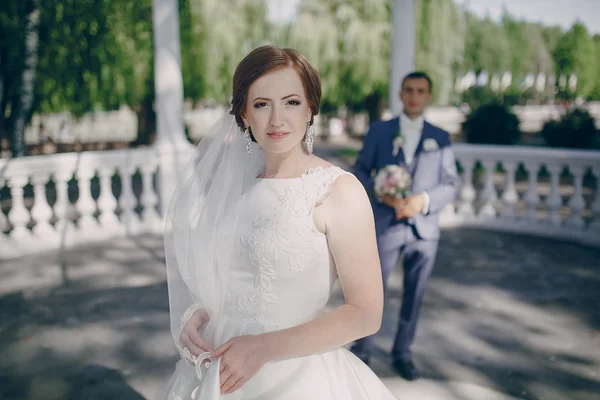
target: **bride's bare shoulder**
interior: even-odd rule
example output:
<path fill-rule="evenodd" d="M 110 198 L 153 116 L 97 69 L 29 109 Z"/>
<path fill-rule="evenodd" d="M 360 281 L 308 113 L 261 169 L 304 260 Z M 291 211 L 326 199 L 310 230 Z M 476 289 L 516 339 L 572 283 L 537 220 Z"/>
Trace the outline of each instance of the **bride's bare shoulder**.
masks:
<path fill-rule="evenodd" d="M 334 167 L 337 165 L 330 163 L 330 162 L 319 157 L 313 155 L 313 159 L 310 166 L 310 169 L 314 169 L 319 168 L 325 169 L 327 168 Z"/>

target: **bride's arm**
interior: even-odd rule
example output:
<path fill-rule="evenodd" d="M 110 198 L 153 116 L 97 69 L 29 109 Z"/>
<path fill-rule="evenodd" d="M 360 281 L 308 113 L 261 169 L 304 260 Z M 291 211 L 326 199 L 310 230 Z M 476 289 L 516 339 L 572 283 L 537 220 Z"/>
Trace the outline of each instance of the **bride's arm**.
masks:
<path fill-rule="evenodd" d="M 377 249 L 373 216 L 369 200 L 363 186 L 353 175 L 343 175 L 336 180 L 331 188 L 331 193 L 320 206 L 319 215 L 324 216 L 327 239 L 336 264 L 338 274 L 345 297 L 345 304 L 309 322 L 287 329 L 256 335 L 248 335 L 235 337 L 223 344 L 212 353 L 212 357 L 222 357 L 220 363 L 220 380 L 222 393 L 230 393 L 238 389 L 249 379 L 267 362 L 309 355 L 335 349 L 345 344 L 378 331 L 381 324 L 383 304 L 383 294 L 380 264 Z"/>
<path fill-rule="evenodd" d="M 317 318 L 301 325 L 291 328 L 264 334 L 267 358 L 272 361 L 322 352 L 336 348 L 362 337 L 373 334 L 379 330 L 381 324 L 383 305 L 383 293 L 381 272 L 376 240 L 372 209 L 367 195 L 361 183 L 352 175 L 342 175 L 332 184 L 331 193 L 320 207 L 326 226 L 326 233 L 330 248 L 335 261 L 339 278 L 345 299 L 344 304 Z"/>

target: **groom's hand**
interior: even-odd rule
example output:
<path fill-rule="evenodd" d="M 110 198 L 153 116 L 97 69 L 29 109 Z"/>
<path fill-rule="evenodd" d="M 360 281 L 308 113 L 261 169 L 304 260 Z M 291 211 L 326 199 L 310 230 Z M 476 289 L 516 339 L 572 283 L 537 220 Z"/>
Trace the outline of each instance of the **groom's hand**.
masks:
<path fill-rule="evenodd" d="M 396 218 L 399 219 L 407 218 L 411 218 L 423 211 L 425 200 L 424 194 L 416 194 L 418 195 L 408 196 L 398 200 L 398 207 L 394 209 L 396 209 Z"/>
<path fill-rule="evenodd" d="M 383 203 L 396 210 L 400 208 L 402 203 L 400 202 L 404 199 L 401 198 L 389 195 L 385 195 L 382 199 Z"/>

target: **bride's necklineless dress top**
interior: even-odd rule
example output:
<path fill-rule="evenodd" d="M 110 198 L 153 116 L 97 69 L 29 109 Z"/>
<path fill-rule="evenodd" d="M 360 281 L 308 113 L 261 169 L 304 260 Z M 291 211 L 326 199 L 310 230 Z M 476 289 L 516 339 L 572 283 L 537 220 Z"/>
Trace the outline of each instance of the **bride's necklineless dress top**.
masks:
<path fill-rule="evenodd" d="M 336 269 L 325 235 L 316 229 L 312 215 L 315 205 L 326 198 L 335 179 L 348 173 L 337 167 L 313 169 L 297 178 L 257 178 L 255 183 L 238 202 L 236 212 L 238 220 L 235 236 L 227 299 L 224 312 L 226 322 L 219 333 L 222 343 L 235 336 L 260 333 L 288 328 L 307 322 L 324 313 L 336 278 Z M 216 360 L 199 381 L 194 373 L 194 367 L 179 363 L 177 372 L 172 380 L 169 400 L 189 399 L 212 400 L 220 399 L 245 400 L 350 400 L 354 399 L 375 400 L 392 400 L 397 399 L 367 366 L 344 347 L 318 354 L 268 363 L 252 378 L 233 394 L 220 396 L 219 366 Z"/>

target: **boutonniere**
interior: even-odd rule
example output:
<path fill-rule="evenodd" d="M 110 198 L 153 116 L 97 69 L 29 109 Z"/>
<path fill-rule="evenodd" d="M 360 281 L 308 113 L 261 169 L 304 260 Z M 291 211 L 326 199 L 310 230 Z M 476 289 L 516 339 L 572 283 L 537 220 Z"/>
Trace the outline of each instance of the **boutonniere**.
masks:
<path fill-rule="evenodd" d="M 395 158 L 398 154 L 399 150 L 403 145 L 404 139 L 400 131 L 399 130 L 396 134 L 396 136 L 393 141 L 393 155 Z"/>
<path fill-rule="evenodd" d="M 439 146 L 436 140 L 431 138 L 429 138 L 425 140 L 423 144 L 423 149 L 426 151 L 433 151 L 439 149 Z"/>

